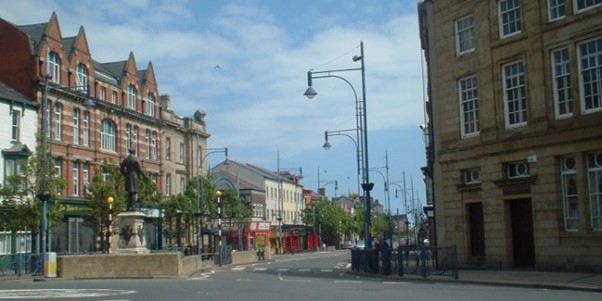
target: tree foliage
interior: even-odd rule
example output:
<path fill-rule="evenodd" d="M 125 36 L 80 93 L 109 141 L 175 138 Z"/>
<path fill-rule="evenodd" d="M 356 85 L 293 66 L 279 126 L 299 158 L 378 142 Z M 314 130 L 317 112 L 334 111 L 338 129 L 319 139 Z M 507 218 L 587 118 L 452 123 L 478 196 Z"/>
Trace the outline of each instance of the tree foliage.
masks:
<path fill-rule="evenodd" d="M 42 143 L 37 143 L 36 152 L 30 156 L 25 160 L 21 161 L 19 166 L 20 170 L 20 174 L 10 176 L 5 179 L 5 184 L 0 190 L 0 229 L 10 231 L 27 230 L 34 236 L 38 234 L 41 227 L 42 217 L 42 202 L 38 196 L 43 192 L 45 183 L 46 191 L 50 195 L 48 207 L 48 220 L 54 222 L 59 221 L 63 216 L 64 207 L 57 202 L 60 192 L 64 190 L 66 186 L 66 181 L 58 176 L 51 164 L 50 156 L 48 156 L 46 172 L 44 174 L 44 159 L 42 147 Z M 38 136 L 38 142 L 42 141 Z"/>

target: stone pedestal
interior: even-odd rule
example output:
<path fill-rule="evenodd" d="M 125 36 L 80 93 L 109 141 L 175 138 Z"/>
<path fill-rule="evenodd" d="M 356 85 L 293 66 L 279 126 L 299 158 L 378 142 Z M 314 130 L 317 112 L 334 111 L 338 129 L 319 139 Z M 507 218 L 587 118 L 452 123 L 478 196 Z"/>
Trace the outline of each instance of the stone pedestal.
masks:
<path fill-rule="evenodd" d="M 122 254 L 145 254 L 150 253 L 146 246 L 147 246 L 147 240 L 145 236 L 145 224 L 144 219 L 146 216 L 144 213 L 136 211 L 129 211 L 127 212 L 122 212 L 117 216 L 119 228 L 119 232 L 118 247 L 115 253 Z"/>

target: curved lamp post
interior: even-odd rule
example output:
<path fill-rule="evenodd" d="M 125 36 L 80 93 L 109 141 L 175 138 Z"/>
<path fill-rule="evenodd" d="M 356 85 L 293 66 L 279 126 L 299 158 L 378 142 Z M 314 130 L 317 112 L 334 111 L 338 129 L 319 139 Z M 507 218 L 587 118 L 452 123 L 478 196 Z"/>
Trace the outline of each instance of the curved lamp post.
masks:
<path fill-rule="evenodd" d="M 202 153 L 203 149 L 198 145 L 198 152 L 197 161 L 198 159 L 197 168 L 197 199 L 196 222 L 196 235 L 197 253 L 200 257 L 202 253 L 202 247 L 203 241 L 201 228 L 201 216 L 202 194 L 201 174 L 202 168 L 202 162 L 210 155 L 214 153 L 225 153 L 226 162 L 228 159 L 228 147 L 220 148 L 206 148 L 207 153 L 203 156 Z M 198 140 L 199 138 L 197 134 L 197 146 L 199 142 Z"/>
<path fill-rule="evenodd" d="M 325 134 L 325 141 L 322 147 L 328 151 L 332 146 L 329 142 L 328 137 L 331 136 L 345 136 L 349 138 L 354 144 L 356 149 L 357 173 L 357 192 L 359 193 L 360 189 L 360 185 L 361 163 L 361 156 L 360 147 L 355 139 L 350 135 L 345 133 L 348 132 L 357 131 L 357 129 L 347 129 L 343 130 L 326 130 L 324 136 Z"/>
<path fill-rule="evenodd" d="M 364 193 L 365 210 L 364 215 L 364 233 L 366 246 L 371 246 L 370 227 L 370 221 L 371 203 L 370 192 L 374 184 L 369 181 L 368 143 L 367 130 L 366 90 L 365 87 L 365 61 L 363 41 L 360 44 L 360 56 L 356 55 L 352 57 L 353 62 L 361 61 L 361 68 L 338 69 L 336 70 L 314 71 L 310 70 L 307 74 L 308 83 L 308 87 L 304 94 L 307 98 L 312 99 L 317 96 L 317 92 L 313 88 L 313 79 L 330 78 L 337 78 L 347 83 L 353 91 L 355 97 L 356 109 L 357 137 L 361 146 L 361 152 L 363 157 L 362 176 L 362 182 L 361 186 Z M 362 98 L 360 102 L 356 92 L 352 84 L 346 79 L 335 74 L 350 71 L 360 71 L 362 84 Z M 369 252 L 366 252 L 366 263 L 369 259 Z"/>

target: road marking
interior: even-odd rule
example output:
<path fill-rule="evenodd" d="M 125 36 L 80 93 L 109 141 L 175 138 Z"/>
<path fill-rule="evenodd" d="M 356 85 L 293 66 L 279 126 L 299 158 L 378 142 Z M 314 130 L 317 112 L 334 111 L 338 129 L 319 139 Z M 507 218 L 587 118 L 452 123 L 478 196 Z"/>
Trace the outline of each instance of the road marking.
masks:
<path fill-rule="evenodd" d="M 9 299 L 55 299 L 78 298 L 84 298 L 103 297 L 127 295 L 137 293 L 136 291 L 130 290 L 99 289 L 25 289 L 14 289 L 12 290 L 0 290 L 0 299 L 8 300 Z"/>
<path fill-rule="evenodd" d="M 257 267 L 252 270 L 254 271 L 265 271 L 268 269 L 264 267 Z"/>
<path fill-rule="evenodd" d="M 307 272 L 311 271 L 311 269 L 305 268 L 301 268 L 297 271 L 302 272 Z"/>
<path fill-rule="evenodd" d="M 230 270 L 237 271 L 243 271 L 247 268 L 244 266 L 237 266 L 239 267 L 234 267 Z"/>
<path fill-rule="evenodd" d="M 334 280 L 334 283 L 347 284 L 356 284 L 363 283 L 363 281 L 353 280 Z"/>
<path fill-rule="evenodd" d="M 283 278 L 281 274 L 278 274 L 278 277 L 280 281 L 287 282 L 301 282 L 308 283 L 313 281 L 310 279 L 287 279 Z"/>
<path fill-rule="evenodd" d="M 333 272 L 333 269 L 322 269 L 319 271 L 324 272 Z"/>
<path fill-rule="evenodd" d="M 285 272 L 290 270 L 287 268 L 279 268 L 275 270 L 278 272 Z"/>

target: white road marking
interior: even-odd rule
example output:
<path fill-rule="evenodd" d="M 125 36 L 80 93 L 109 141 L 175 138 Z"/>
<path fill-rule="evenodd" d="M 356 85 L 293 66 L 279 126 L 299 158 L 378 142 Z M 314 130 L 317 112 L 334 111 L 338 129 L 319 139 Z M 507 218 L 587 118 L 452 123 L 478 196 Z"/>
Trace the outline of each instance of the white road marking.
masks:
<path fill-rule="evenodd" d="M 332 282 L 336 283 L 345 284 L 356 284 L 363 283 L 363 281 L 351 280 L 335 280 Z"/>
<path fill-rule="evenodd" d="M 131 290 L 98 289 L 25 289 L 14 289 L 12 290 L 0 290 L 0 299 L 8 300 L 9 299 L 22 299 L 26 298 L 31 299 L 56 299 L 79 298 L 85 298 L 117 296 L 133 294 L 138 292 Z"/>
<path fill-rule="evenodd" d="M 285 272 L 290 270 L 287 268 L 279 268 L 275 270 L 278 272 Z"/>
<path fill-rule="evenodd" d="M 278 274 L 278 277 L 280 281 L 287 282 L 301 282 L 308 283 L 313 281 L 310 279 L 286 279 L 281 276 L 281 274 Z"/>
<path fill-rule="evenodd" d="M 319 271 L 324 272 L 331 272 L 334 270 L 332 269 L 322 269 Z"/>
<path fill-rule="evenodd" d="M 308 272 L 312 270 L 307 268 L 306 268 L 302 268 L 297 271 L 302 272 Z"/>
<path fill-rule="evenodd" d="M 257 267 L 252 270 L 254 271 L 265 271 L 268 269 L 264 267 Z"/>

